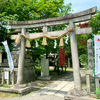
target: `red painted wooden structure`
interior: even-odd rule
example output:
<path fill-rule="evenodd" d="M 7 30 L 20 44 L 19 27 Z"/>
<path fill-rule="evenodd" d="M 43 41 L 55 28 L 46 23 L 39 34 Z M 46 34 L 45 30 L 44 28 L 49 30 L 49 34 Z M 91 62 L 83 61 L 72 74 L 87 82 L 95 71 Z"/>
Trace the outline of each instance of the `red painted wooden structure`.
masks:
<path fill-rule="evenodd" d="M 60 66 L 65 65 L 65 50 L 64 50 L 61 48 L 59 48 L 59 64 Z"/>

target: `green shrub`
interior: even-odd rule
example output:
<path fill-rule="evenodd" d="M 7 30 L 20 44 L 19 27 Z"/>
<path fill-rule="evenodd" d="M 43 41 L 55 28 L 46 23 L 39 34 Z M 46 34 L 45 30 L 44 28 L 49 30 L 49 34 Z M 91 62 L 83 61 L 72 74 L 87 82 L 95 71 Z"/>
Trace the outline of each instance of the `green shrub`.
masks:
<path fill-rule="evenodd" d="M 6 84 L 3 85 L 0 85 L 0 87 L 9 88 L 11 87 Z"/>
<path fill-rule="evenodd" d="M 89 70 L 88 66 L 86 64 L 85 70 Z"/>
<path fill-rule="evenodd" d="M 89 65 L 88 64 L 88 58 L 87 54 L 84 54 L 80 55 L 79 59 L 81 64 Z"/>
<path fill-rule="evenodd" d="M 95 92 L 96 92 L 96 98 L 99 99 L 100 99 L 100 88 L 97 88 Z"/>

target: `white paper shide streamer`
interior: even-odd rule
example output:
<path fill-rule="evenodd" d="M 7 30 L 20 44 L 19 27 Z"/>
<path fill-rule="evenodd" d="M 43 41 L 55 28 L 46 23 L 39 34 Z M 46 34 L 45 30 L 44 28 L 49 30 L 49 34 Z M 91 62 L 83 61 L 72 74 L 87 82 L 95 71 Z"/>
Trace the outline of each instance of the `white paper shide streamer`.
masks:
<path fill-rule="evenodd" d="M 5 42 L 2 42 L 5 48 L 5 50 L 7 54 L 8 62 L 10 68 L 11 74 L 13 72 L 14 68 L 13 60 L 12 59 L 10 51 L 8 45 L 7 41 L 3 41 Z"/>
<path fill-rule="evenodd" d="M 38 43 L 36 38 L 35 43 L 36 41 L 36 47 L 38 47 Z"/>
<path fill-rule="evenodd" d="M 57 45 L 57 41 L 55 40 L 54 40 L 54 47 L 55 49 Z"/>
<path fill-rule="evenodd" d="M 68 41 L 69 37 L 67 33 L 66 35 L 66 39 L 65 43 L 68 44 Z"/>

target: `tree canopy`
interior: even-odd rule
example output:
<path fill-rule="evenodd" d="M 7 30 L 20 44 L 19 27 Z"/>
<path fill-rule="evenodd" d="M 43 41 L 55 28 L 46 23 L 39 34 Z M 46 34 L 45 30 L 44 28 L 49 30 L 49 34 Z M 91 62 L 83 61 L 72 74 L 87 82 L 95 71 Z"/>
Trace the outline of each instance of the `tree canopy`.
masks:
<path fill-rule="evenodd" d="M 6 26 L 7 24 L 7 20 L 24 21 L 33 20 L 44 19 L 57 17 L 64 16 L 70 14 L 71 10 L 72 11 L 71 7 L 71 3 L 64 5 L 64 0 L 0 0 L 0 20 L 2 24 L 1 25 L 3 28 L 5 24 Z M 46 53 L 49 54 L 50 52 L 54 53 L 58 51 L 59 50 L 59 46 L 58 45 L 56 49 L 52 48 L 54 47 L 54 41 L 52 41 L 48 39 L 47 38 L 48 43 L 48 47 L 47 45 L 46 47 L 41 45 L 42 39 L 38 39 L 39 46 L 37 49 L 35 46 L 35 41 L 31 41 L 32 48 L 30 48 L 30 49 L 35 52 L 32 53 L 39 55 Z M 51 28 L 48 29 L 55 31 L 56 30 L 61 30 L 65 28 L 65 25 L 61 25 L 63 26 L 54 26 Z M 30 29 L 26 30 L 29 31 L 33 33 L 34 32 L 42 32 L 42 28 L 38 28 L 34 29 Z M 1 32 L 3 38 L 6 34 L 3 32 Z M 0 41 L 2 41 L 6 39 L 4 38 L 3 40 L 1 37 Z M 57 40 L 58 42 L 59 45 L 59 40 Z M 6 32 L 8 33 L 7 30 Z M 9 37 L 5 37 L 7 38 Z M 2 34 L 3 33 L 5 34 Z"/>
<path fill-rule="evenodd" d="M 32 20 L 43 19 L 62 16 L 69 14 L 70 14 L 71 8 L 71 3 L 70 3 L 66 5 L 64 5 L 64 0 L 7 0 L 3 1 L 5 0 L 0 0 L 0 10 L 1 8 L 0 13 L 1 13 L 5 12 L 6 14 L 5 15 L 9 16 L 17 14 L 16 15 L 16 19 L 14 20 L 23 21 Z"/>
<path fill-rule="evenodd" d="M 64 2 L 64 0 L 0 0 L 0 37 L 0 42 L 5 40 L 6 38 L 9 42 L 9 43 L 11 42 L 10 37 L 9 31 L 6 28 L 8 27 L 4 25 L 7 25 L 7 20 L 22 21 L 35 20 L 51 18 L 63 16 L 71 14 L 72 9 L 71 8 L 72 4 L 70 3 L 65 5 Z M 49 46 L 45 46 L 47 47 L 41 45 L 42 41 L 42 39 L 38 39 L 39 46 L 37 49 L 35 46 L 35 41 L 31 41 L 31 43 L 32 47 L 30 48 L 33 52 L 36 55 L 40 55 L 45 53 L 49 54 L 50 52 L 53 53 L 58 53 L 59 49 L 59 38 L 57 41 L 57 48 L 54 49 L 54 41 L 52 40 L 47 39 L 48 45 Z M 80 35 L 82 36 L 77 36 L 78 45 L 79 53 L 79 57 L 82 53 L 86 53 L 87 49 L 86 44 L 87 39 L 91 37 L 90 35 Z M 99 10 L 96 17 L 91 19 L 90 24 L 93 30 L 93 33 L 97 33 L 100 27 L 100 12 Z M 63 47 L 65 50 L 65 54 L 68 59 L 71 55 L 70 44 L 70 40 L 68 40 L 68 45 L 64 44 L 66 45 Z M 49 27 L 49 31 L 62 30 L 66 27 L 66 25 L 62 25 L 60 26 L 55 26 Z M 33 29 L 28 29 L 26 30 L 32 33 L 35 32 L 42 32 L 42 28 L 37 28 Z M 63 39 L 65 40 L 65 36 Z"/>
<path fill-rule="evenodd" d="M 99 30 L 100 32 L 100 11 L 98 10 L 96 15 L 92 17 L 90 23 L 89 23 L 92 28 L 92 30 L 93 34 L 97 34 L 98 32 Z"/>

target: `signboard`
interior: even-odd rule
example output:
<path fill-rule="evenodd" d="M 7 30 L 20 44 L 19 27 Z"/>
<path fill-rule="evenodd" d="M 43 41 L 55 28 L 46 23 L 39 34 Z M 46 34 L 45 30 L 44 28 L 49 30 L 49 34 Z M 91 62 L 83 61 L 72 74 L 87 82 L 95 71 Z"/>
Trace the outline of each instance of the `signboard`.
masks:
<path fill-rule="evenodd" d="M 9 72 L 7 71 L 3 72 L 5 73 L 5 78 L 3 79 L 9 79 Z"/>
<path fill-rule="evenodd" d="M 100 76 L 100 35 L 94 35 L 94 39 L 95 51 L 95 76 L 96 74 L 99 78 Z"/>
<path fill-rule="evenodd" d="M 59 64 L 60 66 L 65 65 L 65 51 L 61 48 L 59 48 Z"/>
<path fill-rule="evenodd" d="M 5 42 L 2 42 L 5 48 L 5 50 L 7 54 L 8 62 L 10 68 L 11 74 L 13 72 L 14 66 L 13 62 L 10 51 L 8 45 L 7 41 L 3 41 Z"/>

